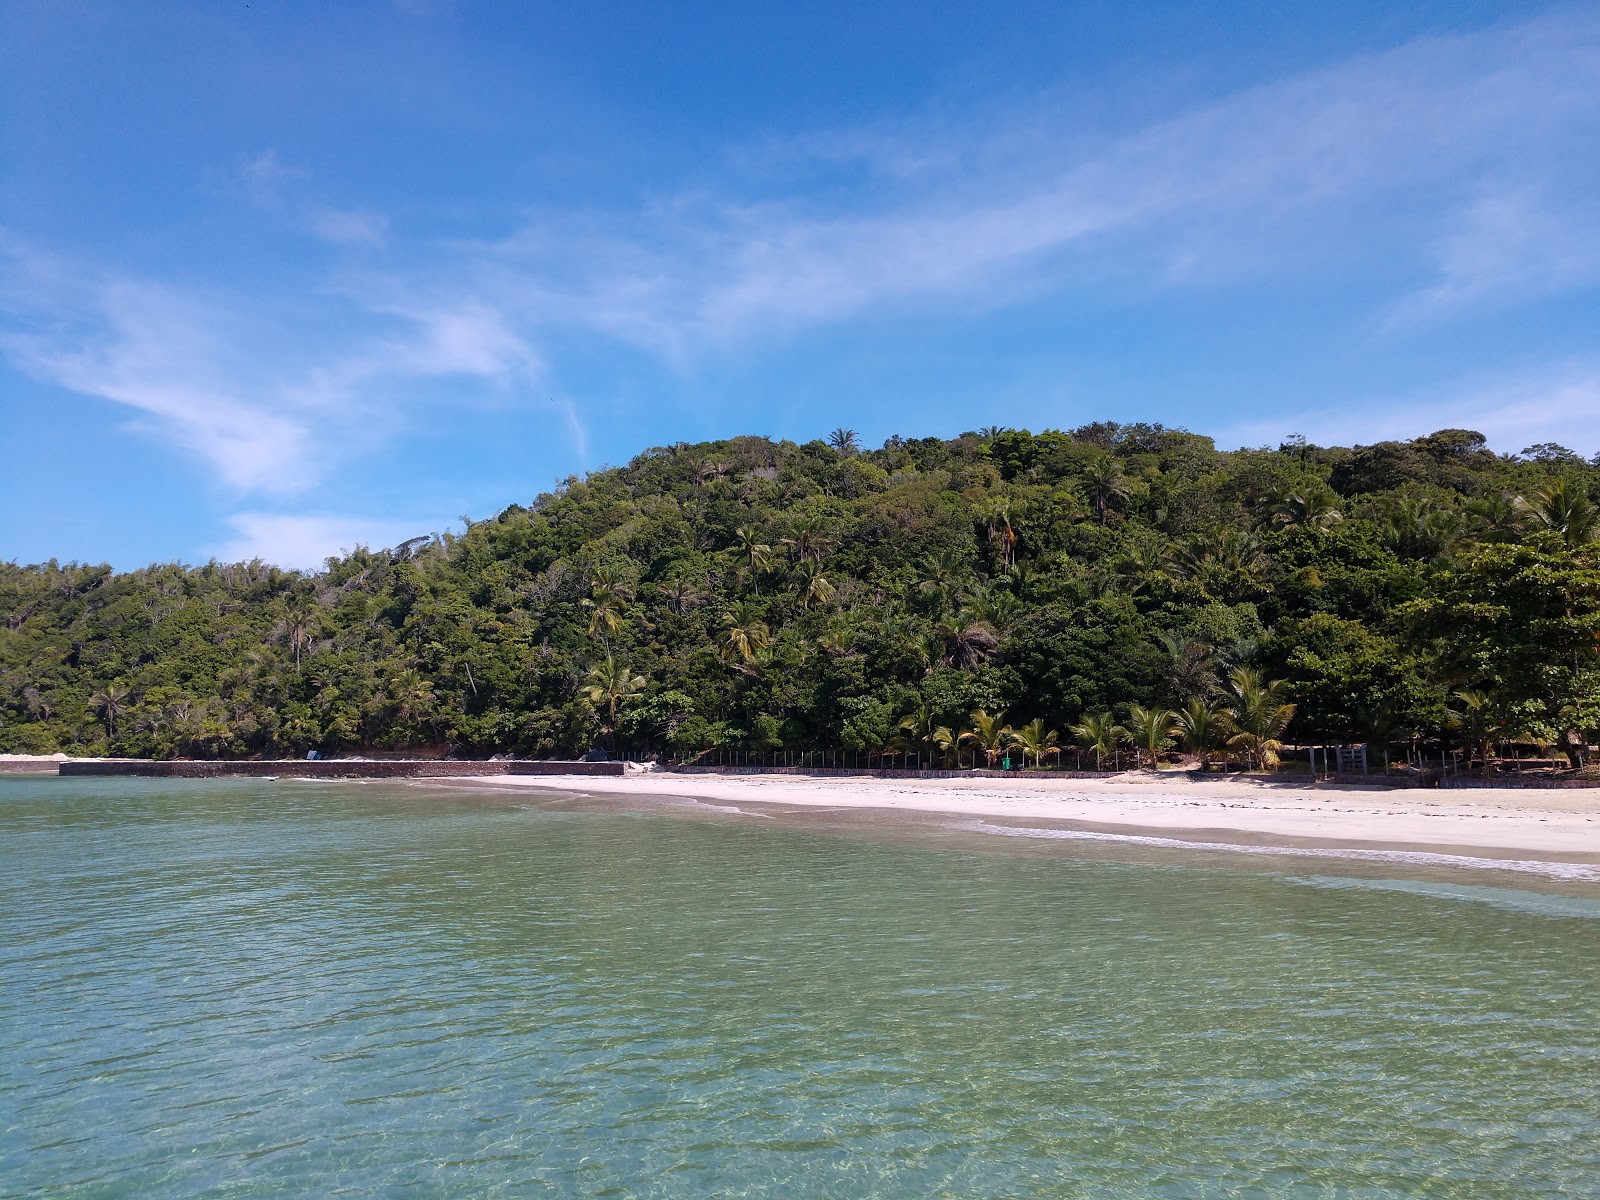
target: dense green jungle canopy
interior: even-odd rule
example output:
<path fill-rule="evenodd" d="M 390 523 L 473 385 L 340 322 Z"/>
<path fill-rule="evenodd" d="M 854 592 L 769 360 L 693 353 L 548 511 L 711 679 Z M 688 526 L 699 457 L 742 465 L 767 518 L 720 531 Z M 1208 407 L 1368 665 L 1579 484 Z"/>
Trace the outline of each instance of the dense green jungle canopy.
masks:
<path fill-rule="evenodd" d="M 803 445 L 755 437 L 654 449 L 451 534 L 329 560 L 316 574 L 251 564 L 159 565 L 121 574 L 106 566 L 0 564 L 0 751 L 206 757 L 450 746 L 462 754 L 574 755 L 597 743 L 630 753 L 687 756 L 710 747 L 879 750 L 899 738 L 936 746 L 940 727 L 960 732 L 977 709 L 1091 744 L 1095 720 L 1136 728 L 1152 711 L 1237 702 L 1238 674 L 1296 709 L 1285 738 L 1390 742 L 1443 732 L 1471 747 L 1518 739 L 1577 749 L 1600 729 L 1600 466 L 1552 444 L 1501 457 L 1470 430 L 1346 449 L 1303 443 L 1219 453 L 1209 438 L 1156 426 L 1103 423 L 1068 432 L 987 431 L 859 448 L 849 430 Z"/>

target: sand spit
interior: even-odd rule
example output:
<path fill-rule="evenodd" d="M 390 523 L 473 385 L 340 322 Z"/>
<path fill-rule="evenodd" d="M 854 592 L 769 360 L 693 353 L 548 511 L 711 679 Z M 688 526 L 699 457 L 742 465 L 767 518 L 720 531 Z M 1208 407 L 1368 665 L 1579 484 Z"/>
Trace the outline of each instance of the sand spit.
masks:
<path fill-rule="evenodd" d="M 800 807 L 930 814 L 976 818 L 971 827 L 1013 835 L 1031 829 L 1081 835 L 1148 837 L 1207 846 L 1272 846 L 1536 861 L 1600 867 L 1600 788 L 1556 791 L 1488 788 L 1444 790 L 1268 783 L 1220 777 L 1213 781 L 1135 771 L 1104 779 L 897 779 L 745 775 L 728 776 L 655 772 L 610 779 L 461 779 L 436 782 L 502 789 L 566 789 L 594 796 L 688 799 L 750 811 Z"/>

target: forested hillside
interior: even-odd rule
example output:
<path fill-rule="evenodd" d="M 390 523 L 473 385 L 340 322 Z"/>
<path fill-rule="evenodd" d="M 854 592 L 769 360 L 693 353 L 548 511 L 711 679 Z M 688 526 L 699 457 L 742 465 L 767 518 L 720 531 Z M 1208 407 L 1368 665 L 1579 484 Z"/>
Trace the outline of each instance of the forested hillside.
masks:
<path fill-rule="evenodd" d="M 1481 750 L 1514 740 L 1552 744 L 1576 757 L 1600 725 L 1600 469 L 1557 445 L 1500 457 L 1468 430 L 1347 449 L 1291 442 L 1274 449 L 1217 452 L 1209 438 L 1156 426 L 1103 423 L 1065 433 L 998 430 L 859 448 L 850 431 L 801 445 L 755 437 L 654 449 L 446 536 L 331 559 L 314 575 L 253 564 L 161 565 L 119 574 L 104 566 L 0 564 L 0 751 L 208 757 L 447 746 L 462 754 L 572 755 L 598 743 L 629 754 L 686 757 L 709 748 L 879 750 L 895 742 L 970 757 L 1010 725 L 1047 746 L 1132 740 L 1157 748 L 1173 737 L 1269 762 L 1274 737 L 1399 743 L 1420 733 Z M 1263 722 L 1251 741 L 1250 703 Z"/>

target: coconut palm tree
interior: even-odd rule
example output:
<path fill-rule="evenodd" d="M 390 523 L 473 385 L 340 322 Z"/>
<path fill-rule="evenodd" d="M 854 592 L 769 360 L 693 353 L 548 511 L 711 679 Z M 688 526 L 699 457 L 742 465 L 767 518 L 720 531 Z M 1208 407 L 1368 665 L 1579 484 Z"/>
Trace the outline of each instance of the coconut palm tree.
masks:
<path fill-rule="evenodd" d="M 970 742 L 983 752 L 987 763 L 992 767 L 1004 746 L 1009 744 L 1012 728 L 1004 723 L 1004 713 L 989 714 L 982 708 L 976 708 L 969 715 L 970 725 L 958 735 L 960 740 Z"/>
<path fill-rule="evenodd" d="M 962 583 L 970 574 L 965 558 L 957 551 L 947 549 L 925 557 L 920 565 L 921 578 L 918 585 L 920 591 L 924 594 L 937 597 L 940 614 L 950 609 Z"/>
<path fill-rule="evenodd" d="M 1218 687 L 1216 674 L 1219 664 L 1219 659 L 1213 647 L 1192 637 L 1176 633 L 1163 633 L 1158 636 L 1170 659 L 1167 671 L 1168 684 L 1174 698 L 1181 702 L 1209 695 Z"/>
<path fill-rule="evenodd" d="M 803 561 L 793 574 L 800 587 L 800 597 L 802 605 L 808 609 L 816 605 L 825 605 L 832 602 L 836 593 L 835 585 L 827 579 L 820 563 Z"/>
<path fill-rule="evenodd" d="M 1564 476 L 1552 482 L 1529 498 L 1519 497 L 1516 502 L 1520 510 L 1528 514 L 1536 526 L 1561 534 L 1568 546 L 1575 547 L 1592 541 L 1600 524 L 1600 515 L 1581 483 L 1573 477 Z"/>
<path fill-rule="evenodd" d="M 770 644 L 770 629 L 750 602 L 742 601 L 723 616 L 725 631 L 718 650 L 719 657 L 738 666 L 747 666 L 755 662 Z"/>
<path fill-rule="evenodd" d="M 707 598 L 705 592 L 691 582 L 679 578 L 662 583 L 653 584 L 654 589 L 666 598 L 674 613 L 681 616 L 688 609 L 702 602 Z"/>
<path fill-rule="evenodd" d="M 1296 705 L 1283 699 L 1288 685 L 1284 680 L 1267 680 L 1257 668 L 1239 666 L 1230 675 L 1227 719 L 1232 732 L 1227 744 L 1239 748 L 1257 769 L 1270 769 L 1278 766 L 1282 735 L 1296 711 Z"/>
<path fill-rule="evenodd" d="M 841 456 L 853 455 L 859 452 L 858 432 L 852 429 L 840 427 L 833 430 L 828 437 L 828 444 Z"/>
<path fill-rule="evenodd" d="M 1139 705 L 1131 705 L 1126 727 L 1140 763 L 1148 755 L 1150 767 L 1156 767 L 1160 752 L 1170 747 L 1173 741 L 1172 732 L 1176 714 L 1165 708 L 1149 708 Z"/>
<path fill-rule="evenodd" d="M 607 724 L 603 732 L 614 733 L 619 705 L 640 695 L 647 684 L 645 677 L 633 673 L 628 664 L 616 660 L 609 653 L 603 661 L 590 667 L 587 674 L 587 683 L 582 689 L 583 697 L 596 706 L 604 705 L 607 713 Z"/>
<path fill-rule="evenodd" d="M 1113 501 L 1126 498 L 1131 492 L 1121 462 L 1108 452 L 1101 450 L 1087 458 L 1082 465 L 1082 475 L 1084 488 L 1101 525 L 1106 524 L 1110 507 Z"/>
<path fill-rule="evenodd" d="M 759 594 L 759 574 L 766 568 L 772 553 L 772 546 L 761 541 L 759 532 L 747 526 L 742 526 L 734 530 L 739 553 L 746 561 L 757 594 Z"/>
<path fill-rule="evenodd" d="M 1042 767 L 1042 754 L 1056 752 L 1060 734 L 1053 730 L 1046 730 L 1042 718 L 1035 718 L 1032 722 L 1013 730 L 1010 736 L 1010 744 L 1017 746 L 1024 752 L 1024 759 L 1031 755 L 1036 767 Z"/>
<path fill-rule="evenodd" d="M 981 664 L 998 644 L 998 637 L 993 629 L 969 610 L 963 611 L 939 623 L 934 630 L 947 647 L 945 658 L 956 666 L 969 670 Z"/>
<path fill-rule="evenodd" d="M 1338 495 L 1325 485 L 1317 484 L 1297 489 L 1277 497 L 1272 509 L 1272 523 L 1284 528 L 1306 527 L 1311 528 L 1326 528 L 1343 520 Z"/>
<path fill-rule="evenodd" d="M 1127 739 L 1127 731 L 1117 723 L 1108 711 L 1096 714 L 1084 714 L 1080 722 L 1070 727 L 1070 731 L 1077 740 L 1078 744 L 1083 750 L 1094 753 L 1097 769 L 1103 767 L 1103 758 L 1114 753 L 1115 748 Z"/>
<path fill-rule="evenodd" d="M 1196 696 L 1172 717 L 1172 732 L 1176 734 L 1184 751 L 1198 756 L 1202 770 L 1209 769 L 1211 753 L 1221 746 L 1230 732 L 1224 710 L 1214 702 Z"/>
<path fill-rule="evenodd" d="M 1468 501 L 1466 508 L 1478 536 L 1484 541 L 1502 543 L 1517 541 L 1523 533 L 1528 514 L 1518 497 L 1496 491 Z"/>
<path fill-rule="evenodd" d="M 590 610 L 588 632 L 590 636 L 600 636 L 609 649 L 608 635 L 617 633 L 622 627 L 624 607 L 633 594 L 632 586 L 617 568 L 602 565 L 591 572 L 591 596 L 582 599 L 580 604 Z"/>
<path fill-rule="evenodd" d="M 921 704 L 897 723 L 901 733 L 892 738 L 886 749 L 898 753 L 919 753 L 925 751 L 932 756 L 943 757 L 945 752 L 955 744 L 955 736 L 949 728 L 938 723 L 936 717 L 926 704 Z"/>
<path fill-rule="evenodd" d="M 89 700 L 90 707 L 99 711 L 102 715 L 107 725 L 108 736 L 114 738 L 116 734 L 116 720 L 126 712 L 130 702 L 130 694 L 127 689 L 114 684 L 94 693 Z"/>

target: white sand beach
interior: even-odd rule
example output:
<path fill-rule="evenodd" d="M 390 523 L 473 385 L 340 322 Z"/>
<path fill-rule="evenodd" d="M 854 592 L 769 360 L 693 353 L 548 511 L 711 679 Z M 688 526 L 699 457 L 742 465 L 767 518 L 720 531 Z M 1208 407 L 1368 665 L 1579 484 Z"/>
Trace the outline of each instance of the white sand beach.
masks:
<path fill-rule="evenodd" d="M 648 772 L 616 778 L 506 776 L 433 781 L 474 788 L 552 790 L 628 798 L 679 797 L 755 811 L 799 807 L 954 815 L 978 818 L 999 833 L 1018 826 L 1048 826 L 1133 835 L 1148 834 L 1195 843 L 1418 851 L 1475 857 L 1600 865 L 1600 789 L 1419 789 L 1268 783 L 1232 778 L 1197 780 L 1183 775 L 1131 772 L 1105 779 L 904 779 Z"/>

